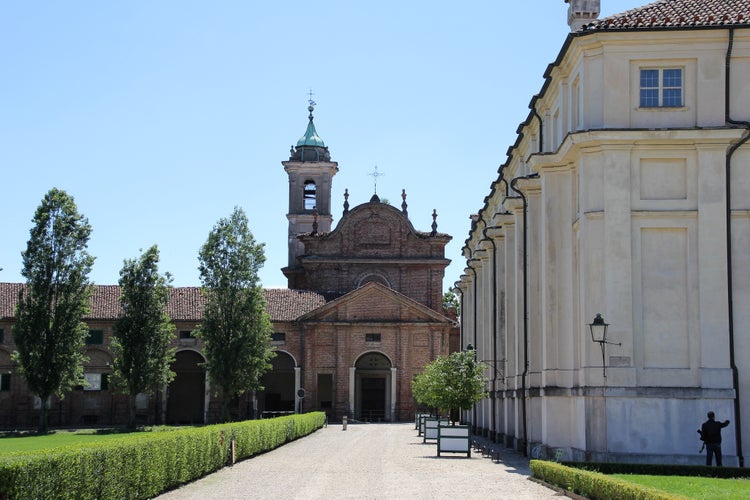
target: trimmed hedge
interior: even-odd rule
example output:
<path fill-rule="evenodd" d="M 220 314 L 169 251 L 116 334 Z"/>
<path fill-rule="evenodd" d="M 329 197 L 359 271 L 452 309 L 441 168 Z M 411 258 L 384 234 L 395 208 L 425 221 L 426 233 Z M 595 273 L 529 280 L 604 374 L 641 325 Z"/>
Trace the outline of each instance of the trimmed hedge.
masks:
<path fill-rule="evenodd" d="M 609 462 L 605 463 L 597 462 L 561 462 L 566 466 L 609 474 L 630 474 L 672 476 L 690 476 L 720 478 L 750 478 L 750 469 L 734 467 L 712 467 L 701 465 L 644 464 L 623 463 Z"/>
<path fill-rule="evenodd" d="M 235 459 L 238 461 L 275 448 L 287 442 L 309 434 L 322 427 L 325 421 L 325 413 L 315 412 L 306 414 L 161 432 L 148 433 L 84 447 L 66 447 L 58 450 L 6 455 L 0 461 L 0 499 L 133 499 L 148 498 L 215 471 L 231 462 L 231 439 L 235 441 Z"/>
<path fill-rule="evenodd" d="M 630 483 L 596 472 L 576 468 L 549 461 L 537 460 L 530 460 L 530 466 L 534 477 L 592 500 L 601 499 L 624 498 L 636 500 L 684 500 L 686 497 Z"/>

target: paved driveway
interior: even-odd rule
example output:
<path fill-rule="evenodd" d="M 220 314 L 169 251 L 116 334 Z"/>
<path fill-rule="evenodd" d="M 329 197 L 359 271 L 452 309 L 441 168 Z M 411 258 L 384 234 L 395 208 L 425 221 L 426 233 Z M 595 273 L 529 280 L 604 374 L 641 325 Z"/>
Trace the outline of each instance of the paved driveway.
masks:
<path fill-rule="evenodd" d="M 509 499 L 539 499 L 560 498 L 560 494 L 528 479 L 529 471 L 527 459 L 509 449 L 498 463 L 473 453 L 471 459 L 459 454 L 436 457 L 436 444 L 424 444 L 412 424 L 350 424 L 345 432 L 340 424 L 321 429 L 309 436 L 290 443 L 270 452 L 239 463 L 159 497 L 163 499 L 306 499 L 462 499 L 466 498 Z"/>

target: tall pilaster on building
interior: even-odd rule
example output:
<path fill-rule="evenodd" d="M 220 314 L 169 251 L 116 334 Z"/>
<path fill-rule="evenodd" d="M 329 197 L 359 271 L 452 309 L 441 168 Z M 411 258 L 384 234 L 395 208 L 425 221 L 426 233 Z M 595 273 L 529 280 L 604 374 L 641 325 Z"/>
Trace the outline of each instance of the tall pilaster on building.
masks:
<path fill-rule="evenodd" d="M 297 258 L 303 253 L 304 247 L 296 236 L 313 232 L 313 225 L 317 224 L 316 232 L 321 233 L 330 232 L 332 223 L 331 200 L 332 178 L 338 171 L 338 162 L 332 162 L 328 148 L 315 130 L 313 112 L 315 103 L 311 100 L 308 108 L 309 120 L 305 133 L 290 150 L 289 160 L 281 162 L 289 177 L 288 242 L 288 266 L 283 271 L 289 280 L 298 266 Z"/>

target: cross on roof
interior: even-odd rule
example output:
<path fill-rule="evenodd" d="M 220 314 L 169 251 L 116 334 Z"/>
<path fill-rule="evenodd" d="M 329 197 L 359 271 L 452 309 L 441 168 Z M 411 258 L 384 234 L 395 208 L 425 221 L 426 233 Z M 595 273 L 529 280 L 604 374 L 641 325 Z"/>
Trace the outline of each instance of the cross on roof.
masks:
<path fill-rule="evenodd" d="M 313 89 L 309 89 L 308 95 L 309 97 L 308 101 L 310 106 L 315 106 L 316 104 L 312 97 L 314 94 L 312 90 Z"/>
<path fill-rule="evenodd" d="M 374 178 L 374 191 L 376 195 L 377 193 L 377 181 L 378 177 L 384 176 L 386 174 L 378 172 L 378 165 L 374 166 L 374 171 L 367 174 Z"/>

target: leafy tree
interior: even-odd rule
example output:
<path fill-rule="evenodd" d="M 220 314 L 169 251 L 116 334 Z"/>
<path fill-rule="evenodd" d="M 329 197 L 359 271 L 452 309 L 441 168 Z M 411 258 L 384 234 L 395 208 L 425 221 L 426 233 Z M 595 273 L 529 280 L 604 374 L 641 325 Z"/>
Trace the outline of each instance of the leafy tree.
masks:
<path fill-rule="evenodd" d="M 30 390 L 42 400 L 39 422 L 39 432 L 47 432 L 47 400 L 53 394 L 61 397 L 74 386 L 82 383 L 84 358 L 83 349 L 89 328 L 81 319 L 89 310 L 89 300 L 92 291 L 88 276 L 95 260 L 86 250 L 91 231 L 87 218 L 78 213 L 74 199 L 61 189 L 53 188 L 44 197 L 35 213 L 26 250 L 22 254 L 23 265 L 22 274 L 26 279 L 26 287 L 20 292 L 15 313 L 14 337 L 17 349 L 12 355 Z"/>
<path fill-rule="evenodd" d="M 140 393 L 153 393 L 154 388 L 168 383 L 174 376 L 169 367 L 174 359 L 174 349 L 170 348 L 170 343 L 174 337 L 175 327 L 165 309 L 169 299 L 171 278 L 170 274 L 161 275 L 158 270 L 159 254 L 158 248 L 154 244 L 137 259 L 126 259 L 121 270 L 119 282 L 121 293 L 120 300 L 122 311 L 115 324 L 112 346 L 115 355 L 114 366 L 115 384 L 129 396 L 129 413 L 128 426 L 134 429 L 136 414 L 136 395 Z"/>
<path fill-rule="evenodd" d="M 271 368 L 270 360 L 275 356 L 270 344 L 272 328 L 270 318 L 265 309 L 265 300 L 259 283 L 258 272 L 265 261 L 262 243 L 257 243 L 249 229 L 248 219 L 243 210 L 236 207 L 229 218 L 219 220 L 210 233 L 199 253 L 199 270 L 206 302 L 202 320 L 195 334 L 204 341 L 210 380 L 222 389 L 223 397 L 221 420 L 226 421 L 228 414 L 228 406 L 231 399 L 248 390 L 261 390 L 260 377 Z"/>
<path fill-rule="evenodd" d="M 458 316 L 459 312 L 460 304 L 458 297 L 451 289 L 443 294 L 442 301 L 443 308 L 445 312 L 450 312 Z"/>
<path fill-rule="evenodd" d="M 429 408 L 434 408 L 448 413 L 457 409 L 468 410 L 477 402 L 486 396 L 484 372 L 484 366 L 476 361 L 473 351 L 453 352 L 449 357 L 440 356 L 433 362 L 425 366 L 424 370 L 415 377 L 412 383 L 412 391 L 417 402 Z"/>

